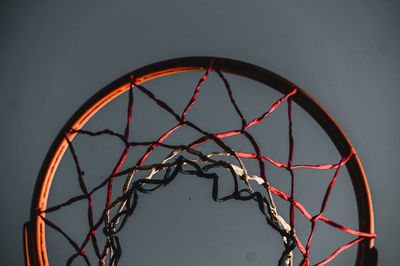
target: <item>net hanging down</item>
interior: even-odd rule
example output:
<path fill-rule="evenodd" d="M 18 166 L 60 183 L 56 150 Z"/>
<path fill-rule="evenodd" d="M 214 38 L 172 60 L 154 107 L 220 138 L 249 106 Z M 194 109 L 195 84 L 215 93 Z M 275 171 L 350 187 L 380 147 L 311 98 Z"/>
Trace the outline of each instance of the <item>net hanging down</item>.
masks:
<path fill-rule="evenodd" d="M 342 225 L 324 216 L 326 206 L 340 171 L 356 153 L 352 150 L 334 164 L 293 164 L 294 141 L 292 122 L 292 101 L 299 89 L 295 88 L 276 101 L 271 107 L 257 117 L 249 120 L 244 116 L 235 99 L 229 83 L 222 71 L 212 61 L 198 82 L 182 113 L 178 113 L 169 105 L 155 95 L 148 89 L 135 81 L 136 76 L 130 75 L 125 131 L 121 133 L 108 129 L 97 131 L 72 128 L 65 132 L 65 137 L 76 168 L 76 175 L 80 188 L 80 194 L 60 204 L 37 210 L 37 214 L 44 223 L 64 236 L 74 249 L 66 264 L 70 265 L 78 258 L 82 258 L 89 265 L 93 264 L 86 252 L 89 245 L 93 248 L 99 265 L 117 265 L 122 253 L 123 248 L 118 236 L 135 211 L 141 194 L 148 194 L 168 185 L 179 175 L 190 175 L 208 179 L 211 184 L 212 199 L 217 202 L 230 200 L 253 201 L 265 218 L 268 225 L 281 235 L 284 246 L 277 265 L 293 265 L 293 251 L 297 248 L 302 254 L 301 265 L 310 266 L 310 248 L 317 224 L 321 222 L 354 236 L 353 240 L 331 252 L 330 256 L 315 265 L 325 265 L 346 249 L 358 243 L 377 236 L 373 233 L 363 232 Z M 196 103 L 203 84 L 213 70 L 222 81 L 230 102 L 241 122 L 241 128 L 222 132 L 208 132 L 186 117 Z M 70 136 L 83 135 L 94 137 L 103 136 L 119 139 L 123 146 L 119 159 L 115 163 L 112 172 L 106 174 L 107 177 L 92 188 L 88 188 L 80 161 Z M 139 142 L 133 140 L 130 131 L 134 102 L 134 95 L 139 93 L 146 95 L 148 99 L 156 104 L 176 120 L 176 124 L 153 141 Z M 255 137 L 248 129 L 262 123 L 273 112 L 287 104 L 288 135 L 289 149 L 287 162 L 278 161 L 268 157 L 263 153 Z M 319 211 L 311 215 L 295 197 L 295 169 L 304 168 L 320 170 L 335 169 L 325 193 Z M 59 226 L 46 216 L 55 212 L 61 212 L 63 208 L 81 201 L 87 201 L 88 230 L 84 239 L 81 243 L 71 237 Z M 290 178 L 290 193 L 287 194 L 270 184 L 266 175 L 266 163 L 288 171 Z M 200 133 L 201 137 L 189 143 L 178 145 L 168 144 L 168 137 L 181 127 L 188 127 Z M 311 224 L 311 230 L 306 242 L 302 243 L 296 235 L 295 216 L 296 208 Z M 216 173 L 216 169 L 224 169 L 233 180 L 234 190 L 228 195 L 221 196 L 219 192 L 219 177 Z M 225 143 L 226 138 L 242 135 L 251 145 L 253 153 L 236 150 Z M 160 147 L 171 150 L 169 154 L 162 162 L 155 164 L 146 164 L 146 159 Z M 289 220 L 287 221 L 280 215 L 274 201 L 276 196 L 289 203 Z M 140 157 L 135 165 L 124 164 L 129 152 L 135 152 L 136 147 L 145 147 L 146 151 Z M 106 188 L 106 199 L 105 206 L 94 206 L 92 198 Z M 257 160 L 257 175 L 251 175 L 245 165 L 243 159 Z M 220 150 L 210 153 L 201 152 L 201 145 L 208 142 L 215 143 Z M 114 195 L 113 184 L 123 182 L 123 189 L 121 194 Z M 94 207 L 103 209 L 99 218 L 94 216 Z M 145 178 L 136 178 L 138 172 L 145 172 Z M 263 193 L 259 192 L 254 186 L 262 186 Z M 105 241 L 100 241 L 99 234 L 105 235 Z"/>

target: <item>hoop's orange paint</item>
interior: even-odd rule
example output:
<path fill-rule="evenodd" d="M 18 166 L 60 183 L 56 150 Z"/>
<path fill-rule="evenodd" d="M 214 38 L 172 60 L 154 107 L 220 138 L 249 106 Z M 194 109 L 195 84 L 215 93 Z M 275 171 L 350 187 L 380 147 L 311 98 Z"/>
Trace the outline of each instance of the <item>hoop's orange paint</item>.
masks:
<path fill-rule="evenodd" d="M 145 67 L 128 74 L 106 87 L 88 101 L 84 105 L 71 119 L 66 125 L 71 129 L 80 130 L 92 116 L 104 106 L 130 88 L 130 74 L 134 77 L 134 83 L 138 85 L 152 79 L 176 73 L 195 71 L 204 71 L 208 69 L 210 60 L 214 60 L 214 67 L 219 66 L 220 71 L 246 77 L 258 81 L 279 91 L 287 94 L 297 88 L 297 93 L 292 98 L 316 120 L 330 137 L 343 157 L 350 152 L 355 152 L 351 162 L 357 167 L 357 181 L 350 173 L 356 195 L 359 217 L 359 225 L 361 230 L 372 235 L 374 234 L 374 221 L 371 196 L 365 175 L 358 157 L 347 138 L 335 121 L 321 106 L 306 93 L 290 82 L 274 73 L 256 66 L 233 60 L 207 57 L 194 57 L 169 60 Z M 45 171 L 43 175 L 39 175 L 36 187 L 41 186 L 38 195 L 34 193 L 31 215 L 31 220 L 24 229 L 26 265 L 49 265 L 46 247 L 45 230 L 45 224 L 42 218 L 36 214 L 35 205 L 39 212 L 46 209 L 49 192 L 57 168 L 68 146 L 66 139 L 57 138 L 47 156 L 52 156 L 50 161 L 43 164 L 41 172 Z M 364 264 L 368 250 L 361 248 L 361 242 L 356 263 Z M 364 240 L 368 242 L 366 248 L 372 249 L 374 245 L 374 238 Z M 77 133 L 68 132 L 67 136 L 71 142 Z M 64 128 L 59 135 L 65 135 Z M 120 83 L 116 88 L 115 83 Z M 90 100 L 95 100 L 94 104 Z M 45 216 L 44 211 L 41 215 Z"/>

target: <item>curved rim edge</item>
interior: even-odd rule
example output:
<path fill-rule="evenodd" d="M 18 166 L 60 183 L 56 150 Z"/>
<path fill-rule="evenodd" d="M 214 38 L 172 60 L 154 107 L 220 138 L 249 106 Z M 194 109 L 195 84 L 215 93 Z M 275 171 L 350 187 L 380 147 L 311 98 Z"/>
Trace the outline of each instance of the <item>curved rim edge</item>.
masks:
<path fill-rule="evenodd" d="M 159 62 L 135 70 L 121 77 L 100 90 L 82 105 L 64 126 L 57 136 L 47 154 L 41 168 L 35 185 L 31 207 L 29 226 L 25 228 L 25 250 L 30 253 L 26 256 L 27 266 L 31 260 L 32 265 L 48 265 L 45 241 L 45 228 L 43 220 L 37 214 L 37 209 L 45 209 L 50 186 L 58 165 L 69 144 L 65 141 L 65 132 L 72 128 L 79 129 L 99 110 L 113 99 L 129 89 L 130 78 L 132 74 L 136 83 L 139 84 L 152 79 L 171 74 L 192 71 L 203 71 L 209 67 L 211 60 L 215 61 L 212 69 L 218 68 L 223 72 L 237 75 L 258 81 L 284 94 L 290 93 L 295 87 L 299 91 L 293 96 L 293 100 L 318 122 L 331 139 L 340 153 L 343 157 L 353 151 L 354 155 L 346 164 L 353 186 L 356 197 L 359 221 L 359 231 L 374 233 L 374 223 L 372 201 L 366 177 L 359 159 L 347 137 L 334 120 L 314 99 L 294 84 L 282 77 L 266 69 L 250 64 L 235 60 L 213 57 L 186 57 Z M 358 253 L 355 265 L 363 265 L 364 259 L 368 254 L 369 249 L 373 249 L 374 239 L 371 238 L 361 242 L 358 246 Z M 67 134 L 71 141 L 76 134 Z"/>

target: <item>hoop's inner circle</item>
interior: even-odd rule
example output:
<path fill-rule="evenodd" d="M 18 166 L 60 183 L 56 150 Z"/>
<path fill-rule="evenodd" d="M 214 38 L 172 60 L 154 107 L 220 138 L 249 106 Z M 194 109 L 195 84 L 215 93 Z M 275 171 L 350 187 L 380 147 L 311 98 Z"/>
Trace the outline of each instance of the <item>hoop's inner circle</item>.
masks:
<path fill-rule="evenodd" d="M 370 206 L 357 208 L 357 202 L 370 200 L 366 182 L 354 151 L 341 131 L 327 113 L 299 88 L 274 74 L 250 65 L 236 65 L 220 59 L 199 58 L 190 64 L 186 61 L 169 61 L 138 70 L 114 82 L 90 99 L 67 124 L 55 142 L 42 169 L 40 191 L 33 213 L 36 223 L 36 242 L 38 258 L 44 264 L 77 263 L 88 264 L 126 264 L 133 261 L 139 264 L 160 264 L 167 259 L 176 263 L 198 262 L 203 266 L 224 263 L 243 265 L 269 260 L 283 265 L 325 264 L 332 260 L 340 265 L 352 263 L 362 257 L 363 249 L 372 246 L 373 226 Z M 258 72 L 265 74 L 263 78 L 256 78 Z M 226 233 L 208 241 L 219 232 Z M 332 127 L 327 135 L 320 127 L 326 129 Z M 227 247 L 236 246 L 236 251 Z M 354 194 L 352 185 L 357 187 Z"/>

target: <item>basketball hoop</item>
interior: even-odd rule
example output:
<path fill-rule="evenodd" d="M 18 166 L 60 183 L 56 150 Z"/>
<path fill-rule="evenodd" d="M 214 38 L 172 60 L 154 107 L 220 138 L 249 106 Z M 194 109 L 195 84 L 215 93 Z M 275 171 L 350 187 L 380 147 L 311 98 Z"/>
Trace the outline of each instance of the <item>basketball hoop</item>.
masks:
<path fill-rule="evenodd" d="M 212 199 L 218 202 L 230 200 L 252 201 L 265 218 L 267 224 L 282 237 L 283 249 L 277 265 L 293 265 L 293 250 L 298 249 L 302 256 L 300 265 L 310 265 L 310 246 L 317 224 L 323 223 L 354 236 L 353 240 L 331 252 L 332 254 L 315 265 L 326 265 L 344 250 L 357 244 L 358 248 L 354 265 L 377 265 L 377 252 L 374 246 L 374 224 L 372 203 L 367 181 L 357 154 L 345 135 L 328 113 L 304 91 L 285 79 L 263 68 L 234 60 L 210 57 L 190 57 L 164 61 L 138 69 L 116 80 L 98 92 L 83 105 L 66 124 L 53 143 L 43 163 L 35 186 L 29 220 L 24 227 L 25 255 L 27 265 L 49 265 L 45 232 L 49 230 L 55 230 L 69 242 L 74 251 L 65 263 L 70 266 L 76 258 L 82 258 L 88 264 L 117 265 L 123 248 L 118 237 L 134 212 L 141 194 L 150 194 L 170 184 L 179 175 L 188 175 L 207 179 L 211 182 Z M 292 126 L 292 103 L 297 104 L 315 120 L 330 138 L 340 154 L 340 161 L 327 164 L 295 164 L 293 158 L 294 137 Z M 199 100 L 202 86 L 212 72 L 222 81 L 224 90 L 228 93 L 229 101 L 235 111 L 232 115 L 241 120 L 241 127 L 220 132 L 211 132 L 191 121 L 188 115 Z M 89 187 L 85 179 L 79 156 L 75 150 L 74 138 L 79 135 L 93 137 L 105 136 L 117 139 L 123 147 L 111 173 L 107 173 L 95 186 Z M 158 138 L 151 141 L 141 142 L 130 140 L 130 129 L 134 103 L 133 98 L 135 93 L 141 93 L 168 115 L 175 119 L 175 125 L 164 132 L 160 132 Z M 266 155 L 249 129 L 254 128 L 265 121 L 277 108 L 281 108 L 287 104 L 289 154 L 287 162 L 276 160 Z M 226 74 L 231 74 L 255 81 L 275 90 L 282 94 L 270 107 L 256 117 L 249 119 L 245 116 L 235 98 Z M 358 228 L 354 229 L 323 216 L 327 203 L 340 171 L 346 167 L 352 183 L 358 210 Z M 200 71 L 202 75 L 192 95 L 187 101 L 182 112 L 178 112 L 143 84 L 151 80 L 175 74 Z M 322 170 L 333 169 L 334 173 L 329 182 L 319 212 L 311 214 L 295 197 L 294 172 L 300 168 Z M 49 195 L 55 173 L 67 150 L 71 152 L 80 192 L 67 200 L 48 207 Z M 108 128 L 96 131 L 83 129 L 84 125 L 100 110 L 124 92 L 128 92 L 128 103 L 125 130 L 121 133 Z M 88 225 L 86 237 L 83 242 L 78 242 L 49 217 L 52 213 L 61 213 L 65 207 L 87 201 Z M 287 170 L 291 179 L 290 193 L 285 193 L 269 181 L 265 169 L 265 163 Z M 181 128 L 189 128 L 200 134 L 199 138 L 187 143 L 173 144 L 168 143 L 168 138 Z M 296 233 L 295 210 L 300 212 L 311 224 L 311 231 L 306 242 L 301 242 Z M 234 185 L 234 189 L 231 194 L 221 196 L 218 190 L 219 176 L 215 173 L 215 169 L 223 169 L 231 179 Z M 244 136 L 253 152 L 243 151 L 229 145 L 225 140 L 235 136 Z M 144 147 L 146 150 L 135 164 L 129 165 L 124 164 L 128 155 L 134 147 Z M 148 157 L 160 148 L 170 151 L 160 162 L 148 164 Z M 288 211 L 279 209 L 274 202 L 277 197 L 289 203 L 289 218 L 285 219 L 281 213 Z M 107 193 L 104 206 L 94 206 L 92 197 L 103 190 Z M 206 143 L 214 143 L 218 149 L 211 152 L 202 151 L 202 145 Z M 97 258 L 92 262 L 85 251 L 90 244 Z M 244 160 L 254 160 L 259 166 L 255 169 L 248 169 Z M 115 182 L 123 183 L 121 192 L 112 188 Z M 94 208 L 100 209 L 101 216 L 96 217 Z M 101 244 L 98 238 L 101 233 L 106 238 Z M 254 187 L 262 187 L 261 192 Z"/>

